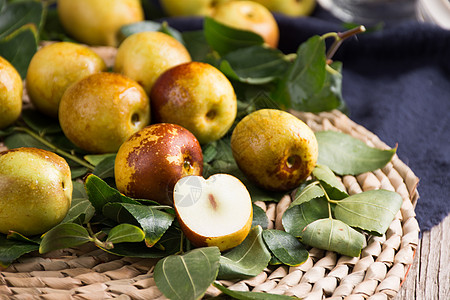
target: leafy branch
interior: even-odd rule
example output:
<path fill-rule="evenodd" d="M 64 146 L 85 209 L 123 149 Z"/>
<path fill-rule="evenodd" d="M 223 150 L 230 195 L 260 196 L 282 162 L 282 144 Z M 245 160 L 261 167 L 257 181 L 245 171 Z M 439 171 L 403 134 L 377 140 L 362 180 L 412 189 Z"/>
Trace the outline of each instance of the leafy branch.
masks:
<path fill-rule="evenodd" d="M 85 160 L 80 158 L 72 153 L 70 153 L 59 148 L 53 144 L 51 143 L 42 136 L 36 133 L 32 130 L 28 128 L 24 127 L 13 127 L 13 130 L 17 132 L 23 132 L 34 138 L 36 140 L 44 145 L 49 148 L 54 152 L 79 164 L 80 165 L 85 167 L 90 170 L 94 170 L 95 166 L 92 165 Z"/>

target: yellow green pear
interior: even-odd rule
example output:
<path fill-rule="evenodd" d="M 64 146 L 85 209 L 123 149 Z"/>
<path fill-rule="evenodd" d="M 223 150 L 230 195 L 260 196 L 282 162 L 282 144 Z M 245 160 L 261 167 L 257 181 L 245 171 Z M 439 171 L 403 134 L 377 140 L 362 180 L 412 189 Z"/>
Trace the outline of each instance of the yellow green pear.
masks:
<path fill-rule="evenodd" d="M 148 125 L 150 121 L 150 103 L 147 95 L 141 86 L 131 79 L 120 74 L 103 72 L 90 75 L 71 85 L 64 93 L 60 103 L 58 116 L 61 127 L 67 138 L 80 148 L 92 153 L 107 153 L 116 152 L 124 141 L 129 138 L 132 134 Z"/>
<path fill-rule="evenodd" d="M 92 50 L 84 45 L 68 42 L 58 42 L 44 46 L 33 56 L 28 68 L 26 80 L 26 88 L 31 101 L 38 110 L 47 115 L 56 118 L 58 114 L 59 103 L 63 94 L 68 86 L 89 75 L 100 72 L 106 71 L 106 65 L 102 58 Z"/>
<path fill-rule="evenodd" d="M 122 26 L 144 20 L 144 14 L 141 2 L 140 0 L 57 0 L 57 8 L 59 19 L 65 30 L 78 41 L 90 45 L 118 46 L 118 31 Z"/>
<path fill-rule="evenodd" d="M 307 16 L 311 14 L 316 6 L 316 0 L 252 0 L 259 3 L 263 5 L 273 12 L 280 13 L 286 15 L 295 17 L 302 16 Z"/>
<path fill-rule="evenodd" d="M 4 128 L 10 125 L 19 118 L 22 109 L 22 105 L 23 83 L 21 78 L 19 74 L 15 68 L 7 60 L 0 56 L 0 125 L 0 129 Z"/>
<path fill-rule="evenodd" d="M 125 75 L 136 81 L 144 87 L 145 91 L 149 94 L 154 83 L 161 73 L 174 66 L 191 61 L 191 57 L 184 45 L 172 37 L 164 33 L 158 32 L 140 32 L 127 37 L 121 44 L 118 49 L 114 67 L 114 71 Z"/>
<path fill-rule="evenodd" d="M 187 1 L 173 0 L 160 0 L 160 3 L 163 9 L 166 14 L 173 17 L 182 16 L 210 16 L 213 11 L 218 4 L 230 1 L 231 0 L 191 0 Z"/>
<path fill-rule="evenodd" d="M 279 36 L 279 27 L 272 13 L 264 6 L 256 2 L 250 1 L 230 1 L 217 5 L 211 15 L 213 19 L 228 26 L 243 30 L 251 31 L 261 36 L 266 44 L 271 47 L 275 48 L 278 46 Z"/>
<path fill-rule="evenodd" d="M 276 191 L 288 191 L 295 188 L 310 175 L 316 164 L 318 156 L 318 143 L 314 133 L 310 127 L 302 121 L 288 112 L 276 109 L 261 109 L 249 114 L 238 123 L 233 131 L 231 138 L 231 146 L 233 155 L 240 169 L 248 179 L 264 189 Z"/>
<path fill-rule="evenodd" d="M 71 205 L 72 193 L 73 189 L 70 169 L 66 161 L 58 155 L 52 152 L 31 147 L 29 148 L 19 148 L 0 152 L 0 233 L 7 234 L 10 230 L 15 231 L 27 236 L 41 234 L 52 228 L 64 219 Z"/>

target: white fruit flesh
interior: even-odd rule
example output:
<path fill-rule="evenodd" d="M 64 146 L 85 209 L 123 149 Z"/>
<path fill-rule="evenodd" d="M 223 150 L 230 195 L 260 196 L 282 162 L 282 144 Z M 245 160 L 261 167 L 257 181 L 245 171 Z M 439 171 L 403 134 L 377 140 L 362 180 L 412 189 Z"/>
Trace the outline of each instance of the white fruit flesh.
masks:
<path fill-rule="evenodd" d="M 184 224 L 193 232 L 201 236 L 208 237 L 218 237 L 231 234 L 242 229 L 248 222 L 252 215 L 252 204 L 250 196 L 245 186 L 236 178 L 227 174 L 215 174 L 206 180 L 199 176 L 188 176 L 179 180 L 175 186 L 174 191 L 174 196 L 175 206 L 179 216 Z"/>

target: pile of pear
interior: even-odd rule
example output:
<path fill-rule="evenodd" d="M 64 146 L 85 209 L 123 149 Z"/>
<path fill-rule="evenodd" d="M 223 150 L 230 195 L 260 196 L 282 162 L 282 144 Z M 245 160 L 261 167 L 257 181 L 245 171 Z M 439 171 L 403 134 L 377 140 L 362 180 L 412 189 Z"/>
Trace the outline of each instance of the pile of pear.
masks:
<path fill-rule="evenodd" d="M 185 46 L 169 35 L 159 32 L 140 32 L 131 35 L 119 43 L 113 66 L 109 68 L 93 48 L 74 42 L 57 42 L 47 44 L 39 49 L 30 62 L 25 81 L 26 90 L 32 105 L 41 113 L 58 121 L 65 136 L 79 149 L 92 154 L 115 153 L 115 183 L 118 190 L 127 196 L 154 200 L 162 204 L 173 206 L 182 229 L 188 239 L 196 246 L 217 246 L 222 250 L 230 249 L 243 241 L 250 230 L 253 216 L 252 199 L 245 185 L 236 177 L 226 174 L 218 174 L 203 179 L 203 146 L 231 134 L 231 150 L 239 168 L 252 183 L 264 189 L 275 191 L 290 191 L 309 176 L 317 161 L 318 147 L 314 133 L 305 123 L 287 112 L 273 109 L 258 110 L 241 119 L 230 133 L 237 116 L 237 98 L 231 82 L 221 71 L 207 63 L 193 61 Z M 71 171 L 65 159 L 52 152 L 34 148 L 20 148 L 0 152 L 0 234 L 16 231 L 24 235 L 42 234 L 62 221 L 70 208 L 72 196 Z M 8 127 L 20 117 L 24 85 L 18 73 L 10 63 L 0 57 L 0 129 Z M 115 45 L 118 27 L 111 25 L 109 30 L 91 29 L 80 26 L 67 31 L 87 44 Z M 91 5 L 93 10 L 100 9 L 96 0 L 70 1 L 59 0 L 59 12 L 69 24 L 89 24 L 76 17 L 77 5 Z M 229 21 L 231 5 L 252 9 L 251 1 L 231 1 L 223 5 L 223 11 L 215 10 L 216 17 Z M 116 17 L 121 22 L 137 22 L 144 17 L 132 6 L 121 10 L 130 12 L 130 18 Z M 266 43 L 275 48 L 278 41 L 278 27 L 267 38 Z M 256 11 L 253 16 L 265 15 Z M 115 1 L 113 6 L 125 1 Z"/>

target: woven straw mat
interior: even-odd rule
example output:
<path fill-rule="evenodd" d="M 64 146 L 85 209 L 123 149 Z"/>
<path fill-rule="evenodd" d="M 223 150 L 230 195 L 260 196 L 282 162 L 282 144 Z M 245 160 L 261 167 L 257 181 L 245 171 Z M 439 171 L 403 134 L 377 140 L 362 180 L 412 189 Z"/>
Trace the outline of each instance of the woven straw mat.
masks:
<path fill-rule="evenodd" d="M 234 290 L 261 292 L 294 296 L 303 299 L 314 300 L 319 299 L 348 300 L 365 299 L 376 300 L 391 299 L 396 295 L 412 264 L 419 239 L 419 227 L 415 215 L 414 207 L 419 197 L 417 190 L 418 179 L 407 165 L 394 155 L 393 160 L 381 169 L 356 176 L 343 176 L 341 179 L 349 194 L 375 189 L 385 189 L 398 192 L 403 197 L 403 204 L 385 234 L 381 237 L 367 236 L 367 244 L 360 256 L 355 258 L 339 255 L 334 252 L 313 248 L 309 250 L 310 256 L 305 263 L 297 267 L 277 266 L 270 266 L 257 276 L 248 280 L 220 281 L 224 286 Z M 0 299 L 106 299 L 110 298 L 131 299 L 166 299 L 155 285 L 152 272 L 157 260 L 113 256 L 89 244 L 76 248 L 64 249 L 41 255 L 34 253 L 23 256 L 5 270 L 0 270 Z M 325 112 L 317 114 L 297 112 L 291 112 L 307 123 L 314 131 L 325 130 L 334 130 L 347 133 L 365 142 L 370 146 L 385 149 L 390 148 L 375 135 L 363 127 L 355 123 L 339 111 Z M 282 215 L 292 201 L 291 196 L 287 195 L 278 203 L 255 203 L 265 210 L 269 220 L 269 228 L 282 229 L 281 220 Z M 115 52 L 108 48 L 95 48 L 105 59 L 110 66 L 113 61 Z M 207 290 L 204 298 L 217 296 L 220 292 L 212 286 Z M 0 144 L 0 151 L 6 148 Z"/>

